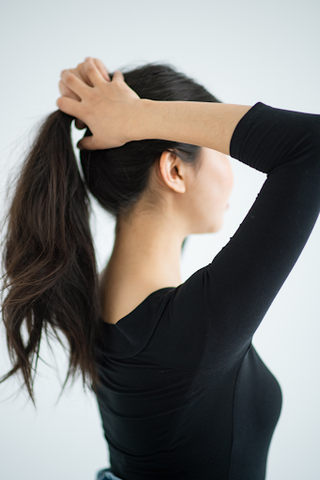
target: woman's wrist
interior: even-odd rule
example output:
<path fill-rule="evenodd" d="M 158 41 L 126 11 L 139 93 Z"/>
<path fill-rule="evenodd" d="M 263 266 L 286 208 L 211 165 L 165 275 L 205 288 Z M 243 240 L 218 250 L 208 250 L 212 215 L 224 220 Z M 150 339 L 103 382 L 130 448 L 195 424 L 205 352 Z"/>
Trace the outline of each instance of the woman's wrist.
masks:
<path fill-rule="evenodd" d="M 154 101 L 147 99 L 140 99 L 138 104 L 131 113 L 129 122 L 128 123 L 128 135 L 129 141 L 138 141 L 150 138 L 153 138 L 148 136 L 149 132 L 148 127 L 151 120 L 152 122 L 152 115 L 154 115 L 151 103 L 154 103 Z"/>

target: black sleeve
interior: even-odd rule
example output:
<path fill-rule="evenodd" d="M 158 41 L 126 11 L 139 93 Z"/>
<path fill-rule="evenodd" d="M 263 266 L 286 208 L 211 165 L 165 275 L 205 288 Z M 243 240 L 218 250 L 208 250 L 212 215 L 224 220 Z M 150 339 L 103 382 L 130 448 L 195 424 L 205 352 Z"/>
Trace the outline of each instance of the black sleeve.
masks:
<path fill-rule="evenodd" d="M 320 210 L 320 115 L 290 111 L 274 108 L 258 102 L 244 115 L 236 127 L 231 140 L 230 151 L 232 157 L 262 172 L 267 173 L 267 178 L 255 202 L 235 234 L 210 264 L 195 272 L 189 279 L 176 289 L 168 305 L 170 316 L 179 320 L 171 323 L 176 349 L 182 348 L 185 360 L 191 350 L 195 354 L 190 356 L 190 361 L 195 358 L 197 352 L 206 362 L 219 359 L 224 362 L 240 355 L 247 347 L 260 323 L 301 253 L 314 226 Z"/>

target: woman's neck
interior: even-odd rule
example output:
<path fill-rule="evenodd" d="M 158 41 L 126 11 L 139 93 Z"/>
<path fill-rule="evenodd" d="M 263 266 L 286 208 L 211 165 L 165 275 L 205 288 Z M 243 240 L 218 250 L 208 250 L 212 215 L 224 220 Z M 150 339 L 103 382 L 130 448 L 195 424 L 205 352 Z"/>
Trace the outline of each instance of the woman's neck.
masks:
<path fill-rule="evenodd" d="M 121 272 L 125 275 L 129 274 L 152 282 L 163 284 L 169 286 L 178 286 L 181 282 L 180 262 L 182 243 L 186 235 L 181 232 L 177 228 L 169 218 L 162 215 L 160 219 L 157 214 L 151 214 L 144 213 L 135 216 L 130 221 L 118 218 L 116 226 L 116 234 L 114 246 L 110 261 L 110 267 L 113 267 L 121 276 Z"/>

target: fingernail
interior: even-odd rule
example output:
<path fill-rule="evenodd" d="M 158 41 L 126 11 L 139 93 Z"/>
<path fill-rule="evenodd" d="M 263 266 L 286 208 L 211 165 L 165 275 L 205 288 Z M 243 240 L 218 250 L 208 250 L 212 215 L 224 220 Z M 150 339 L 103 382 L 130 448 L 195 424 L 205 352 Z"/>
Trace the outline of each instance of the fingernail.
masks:
<path fill-rule="evenodd" d="M 85 57 L 85 61 L 88 60 L 92 59 L 90 58 L 92 57 Z"/>
<path fill-rule="evenodd" d="M 77 147 L 81 150 L 83 150 L 83 146 L 81 144 L 77 144 Z"/>

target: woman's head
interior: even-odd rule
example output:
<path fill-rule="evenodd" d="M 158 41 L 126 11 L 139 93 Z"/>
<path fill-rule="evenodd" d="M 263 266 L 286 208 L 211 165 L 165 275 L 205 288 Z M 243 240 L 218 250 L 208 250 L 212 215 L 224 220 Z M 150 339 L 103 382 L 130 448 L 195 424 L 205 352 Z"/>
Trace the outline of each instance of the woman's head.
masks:
<path fill-rule="evenodd" d="M 157 193 L 157 184 L 151 186 L 150 182 L 153 170 L 158 169 L 161 158 L 164 163 L 172 160 L 174 155 L 180 165 L 193 177 L 202 166 L 202 159 L 212 158 L 212 153 L 208 154 L 207 149 L 194 145 L 158 139 L 146 140 L 129 142 L 120 147 L 111 149 L 91 151 L 81 150 L 80 158 L 86 184 L 90 192 L 107 211 L 116 216 L 127 214 L 133 210 L 136 203 L 146 195 L 154 208 L 158 208 L 165 193 L 162 188 L 161 195 Z M 125 82 L 142 98 L 163 101 L 179 101 L 220 102 L 211 93 L 192 79 L 177 71 L 171 65 L 152 63 L 127 72 L 123 70 Z M 91 135 L 90 131 L 86 130 L 86 135 Z M 114 75 L 110 74 L 111 80 Z"/>
<path fill-rule="evenodd" d="M 63 390 L 69 377 L 75 377 L 79 370 L 84 384 L 96 389 L 99 383 L 96 367 L 97 347 L 102 337 L 101 307 L 99 293 L 97 265 L 89 222 L 91 210 L 88 190 L 107 211 L 117 216 L 129 214 L 145 195 L 155 208 L 160 206 L 161 188 L 170 196 L 172 190 L 171 180 L 161 176 L 161 167 L 164 172 L 172 160 L 183 177 L 189 195 L 184 197 L 183 208 L 189 203 L 193 218 L 201 219 L 192 228 L 216 230 L 217 224 L 210 226 L 208 212 L 218 198 L 217 211 L 225 207 L 225 195 L 227 187 L 218 190 L 225 182 L 226 169 L 220 168 L 217 153 L 194 145 L 155 139 L 130 142 L 118 148 L 98 151 L 81 151 L 81 164 L 84 175 L 83 183 L 75 157 L 70 132 L 72 117 L 58 110 L 48 116 L 38 130 L 34 143 L 26 157 L 16 181 L 14 195 L 6 217 L 7 231 L 4 236 L 3 265 L 5 271 L 3 291 L 7 290 L 7 295 L 2 304 L 2 318 L 4 323 L 9 354 L 13 367 L 0 381 L 5 380 L 16 373 L 22 373 L 25 385 L 34 404 L 33 386 L 42 335 L 52 339 L 52 332 L 62 345 L 60 335 L 61 331 L 68 340 L 69 366 Z M 125 73 L 125 81 L 140 97 L 153 100 L 219 102 L 205 88 L 168 65 L 150 64 Z M 216 181 L 220 185 L 213 194 L 209 178 Z M 196 198 L 201 193 L 201 202 Z M 27 336 L 23 338 L 23 328 Z"/>

